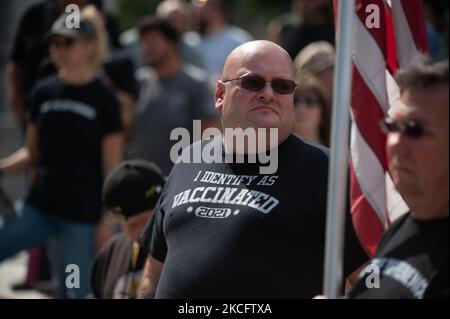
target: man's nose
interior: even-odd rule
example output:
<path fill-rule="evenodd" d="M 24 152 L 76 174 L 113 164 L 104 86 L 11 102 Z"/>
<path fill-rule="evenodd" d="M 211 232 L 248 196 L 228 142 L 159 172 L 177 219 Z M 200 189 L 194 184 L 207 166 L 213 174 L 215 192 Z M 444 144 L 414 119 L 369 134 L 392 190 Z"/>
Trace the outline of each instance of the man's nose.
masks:
<path fill-rule="evenodd" d="M 406 156 L 408 152 L 409 146 L 409 138 L 404 134 L 400 132 L 390 132 L 387 137 L 386 149 L 387 151 L 388 156 L 394 154 L 398 156 Z"/>
<path fill-rule="evenodd" d="M 270 82 L 266 82 L 264 88 L 259 91 L 257 97 L 258 95 L 258 99 L 262 99 L 269 100 L 273 99 L 275 93 L 274 92 Z"/>

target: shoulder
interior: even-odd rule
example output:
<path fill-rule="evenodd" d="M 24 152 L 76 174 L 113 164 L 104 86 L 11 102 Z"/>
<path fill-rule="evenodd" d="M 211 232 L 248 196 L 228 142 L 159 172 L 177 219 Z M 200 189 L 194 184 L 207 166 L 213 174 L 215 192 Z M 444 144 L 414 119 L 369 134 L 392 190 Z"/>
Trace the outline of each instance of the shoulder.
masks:
<path fill-rule="evenodd" d="M 56 74 L 52 74 L 52 75 L 39 79 L 33 87 L 32 92 L 32 96 L 42 93 L 55 91 L 58 87 L 62 87 L 64 85 Z"/>
<path fill-rule="evenodd" d="M 98 78 L 96 78 L 89 86 L 89 88 L 92 94 L 91 97 L 93 98 L 97 98 L 110 100 L 106 102 L 117 102 L 117 99 L 113 91 L 107 86 Z M 102 105 L 107 105 L 107 103 L 102 103 Z"/>
<path fill-rule="evenodd" d="M 190 79 L 194 82 L 201 84 L 205 84 L 206 86 L 207 80 L 207 74 L 205 71 L 198 67 L 191 64 L 185 64 L 182 70 L 182 74 Z"/>
<path fill-rule="evenodd" d="M 377 252 L 381 251 L 389 242 L 392 237 L 394 236 L 410 217 L 410 213 L 408 212 L 394 221 L 389 227 L 383 235 L 377 248 Z"/>
<path fill-rule="evenodd" d="M 285 142 L 288 150 L 296 155 L 301 158 L 308 159 L 324 161 L 328 162 L 329 156 L 329 149 L 325 146 L 307 141 L 298 136 L 292 133 Z"/>
<path fill-rule="evenodd" d="M 158 77 L 155 71 L 151 68 L 147 66 L 142 66 L 135 71 L 135 75 L 136 79 L 140 82 L 150 81 L 154 81 L 157 80 Z"/>
<path fill-rule="evenodd" d="M 97 259 L 106 258 L 110 258 L 111 254 L 112 254 L 117 250 L 129 249 L 129 248 L 132 243 L 132 242 L 124 232 L 122 232 L 118 234 L 113 236 L 101 249 L 97 257 Z"/>
<path fill-rule="evenodd" d="M 199 151 L 203 153 L 204 147 L 208 146 L 212 149 L 222 151 L 222 143 L 221 136 L 216 136 L 215 138 L 209 139 L 205 139 L 199 140 L 191 144 L 185 145 L 181 145 L 182 149 L 181 155 L 180 155 L 175 163 L 171 172 L 169 176 L 168 180 L 171 180 L 173 175 L 181 174 L 189 169 L 193 153 Z"/>

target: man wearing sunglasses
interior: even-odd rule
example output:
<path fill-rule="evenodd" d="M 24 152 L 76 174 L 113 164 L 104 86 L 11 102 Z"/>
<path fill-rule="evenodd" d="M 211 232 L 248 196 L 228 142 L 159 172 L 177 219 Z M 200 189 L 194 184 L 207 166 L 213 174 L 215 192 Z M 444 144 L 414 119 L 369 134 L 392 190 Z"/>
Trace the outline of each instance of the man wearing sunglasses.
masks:
<path fill-rule="evenodd" d="M 147 270 L 148 297 L 165 298 L 310 298 L 322 290 L 328 157 L 326 149 L 306 143 L 292 134 L 294 114 L 294 94 L 295 88 L 293 63 L 287 52 L 276 44 L 266 41 L 253 41 L 238 47 L 227 58 L 221 80 L 216 84 L 215 106 L 222 114 L 222 128 L 227 129 L 264 129 L 266 135 L 273 129 L 279 132 L 273 145 L 268 138 L 261 152 L 277 149 L 278 165 L 276 171 L 268 175 L 260 172 L 261 163 L 250 161 L 250 145 L 232 148 L 226 139 L 220 137 L 198 143 L 206 150 L 220 146 L 222 157 L 244 153 L 244 163 L 228 162 L 177 163 L 172 170 L 155 211 L 153 221 L 144 232 L 144 242 L 150 245 L 150 255 Z M 366 259 L 350 226 L 346 228 L 349 232 L 346 243 L 347 252 L 345 270 L 346 275 L 358 268 Z M 194 151 L 199 144 L 191 146 Z"/>
<path fill-rule="evenodd" d="M 400 72 L 397 79 L 401 89 L 401 99 L 390 111 L 388 117 L 380 124 L 387 137 L 387 153 L 389 161 L 389 170 L 395 186 L 410 208 L 410 212 L 394 222 L 384 236 L 371 263 L 361 275 L 361 279 L 350 294 L 350 298 L 448 298 L 449 283 L 448 279 L 449 229 L 448 217 L 449 213 L 449 121 L 448 60 L 443 62 L 435 62 L 422 58 L 406 69 Z M 374 287 L 374 275 L 379 276 L 377 287 Z"/>

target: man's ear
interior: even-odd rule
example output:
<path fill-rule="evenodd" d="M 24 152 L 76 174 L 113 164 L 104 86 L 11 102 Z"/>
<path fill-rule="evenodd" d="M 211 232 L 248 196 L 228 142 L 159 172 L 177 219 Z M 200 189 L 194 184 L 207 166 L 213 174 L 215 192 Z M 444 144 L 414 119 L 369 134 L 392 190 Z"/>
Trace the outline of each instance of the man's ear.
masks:
<path fill-rule="evenodd" d="M 225 86 L 223 82 L 219 80 L 216 85 L 215 94 L 214 93 L 215 101 L 215 106 L 216 110 L 221 111 L 222 111 L 223 107 L 223 99 L 225 91 Z"/>

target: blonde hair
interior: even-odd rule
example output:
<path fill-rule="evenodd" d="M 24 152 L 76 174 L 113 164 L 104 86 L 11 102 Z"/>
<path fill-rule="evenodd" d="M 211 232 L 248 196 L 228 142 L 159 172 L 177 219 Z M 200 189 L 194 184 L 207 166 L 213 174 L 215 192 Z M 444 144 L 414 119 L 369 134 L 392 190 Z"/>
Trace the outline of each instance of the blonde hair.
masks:
<path fill-rule="evenodd" d="M 82 9 L 81 13 L 81 17 L 93 25 L 95 30 L 95 37 L 90 41 L 94 41 L 95 47 L 94 52 L 91 58 L 91 62 L 93 67 L 97 70 L 101 68 L 107 57 L 109 53 L 109 48 L 108 39 L 105 27 L 100 12 L 96 9 L 94 5 L 89 5 Z"/>

